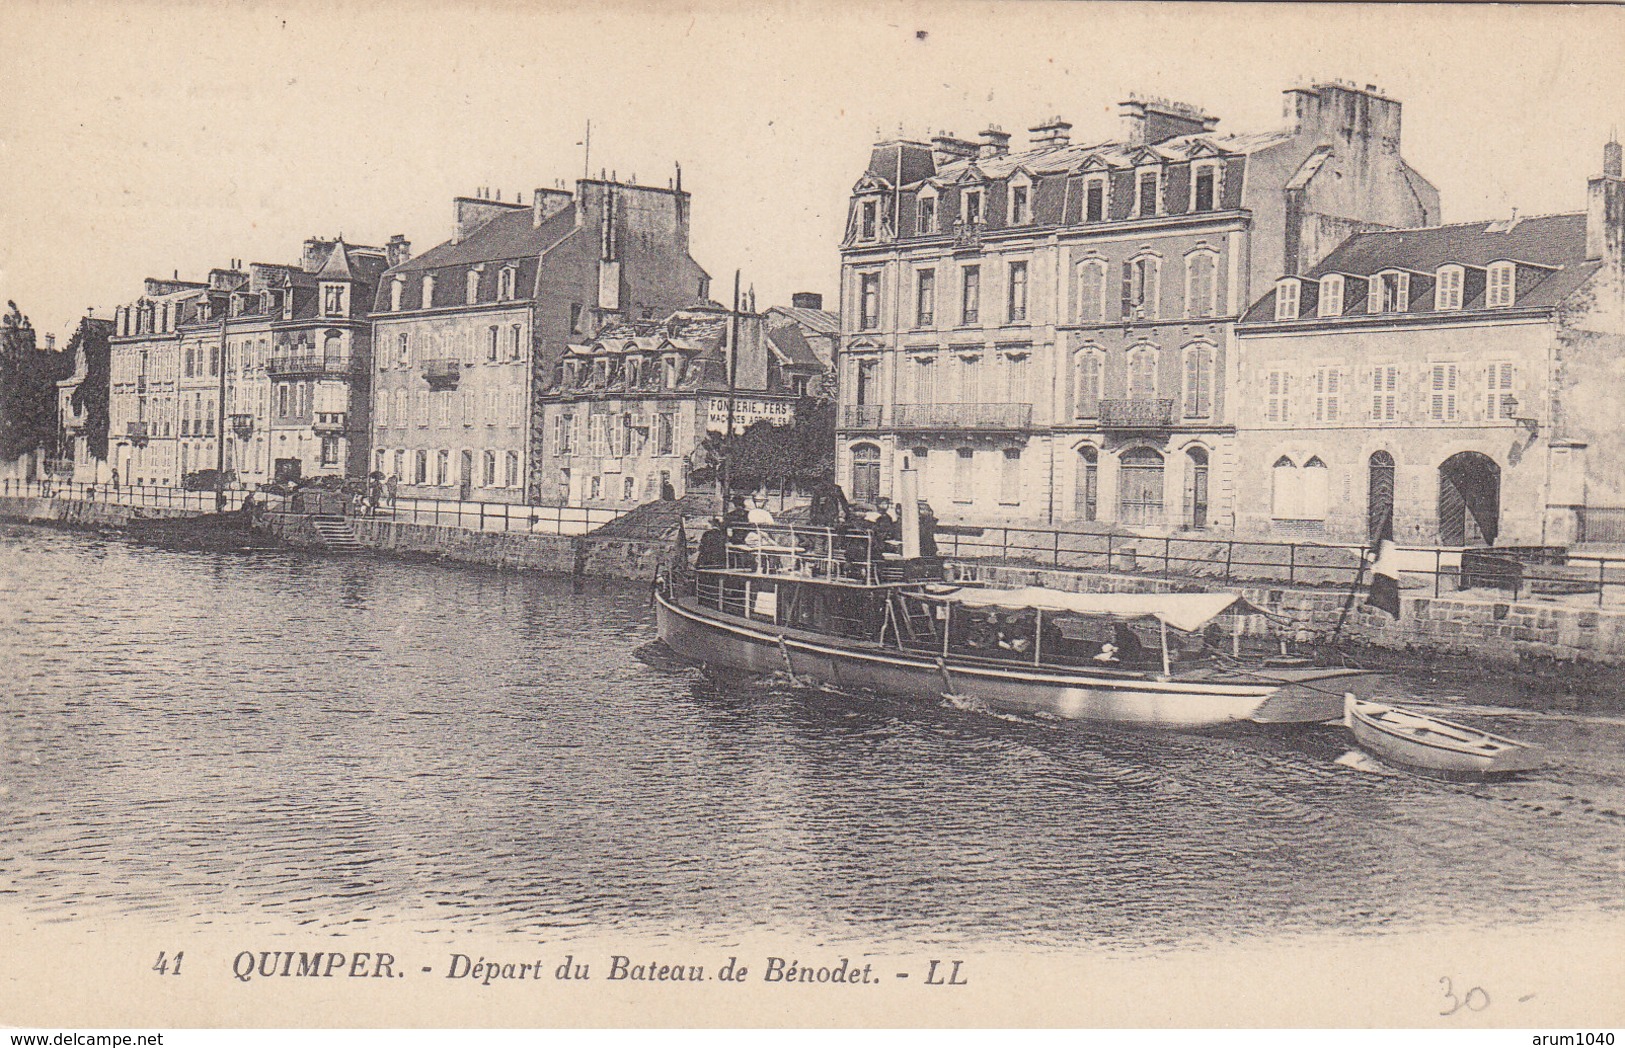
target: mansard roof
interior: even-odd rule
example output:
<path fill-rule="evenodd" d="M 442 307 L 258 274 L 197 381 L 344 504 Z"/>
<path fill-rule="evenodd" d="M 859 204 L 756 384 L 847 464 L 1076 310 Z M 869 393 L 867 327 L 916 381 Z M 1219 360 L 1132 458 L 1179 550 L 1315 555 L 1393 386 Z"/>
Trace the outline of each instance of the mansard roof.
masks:
<path fill-rule="evenodd" d="M 1085 144 L 1051 145 L 990 157 L 965 158 L 945 164 L 937 169 L 934 178 L 939 184 L 969 180 L 964 176 L 973 168 L 977 179 L 1003 179 L 1022 168 L 1033 174 L 1073 173 L 1089 168 L 1127 168 L 1155 162 L 1182 162 L 1201 158 L 1252 154 L 1288 141 L 1293 137 L 1286 130 L 1232 134 L 1200 133 L 1176 137 L 1151 145 L 1111 140 Z"/>

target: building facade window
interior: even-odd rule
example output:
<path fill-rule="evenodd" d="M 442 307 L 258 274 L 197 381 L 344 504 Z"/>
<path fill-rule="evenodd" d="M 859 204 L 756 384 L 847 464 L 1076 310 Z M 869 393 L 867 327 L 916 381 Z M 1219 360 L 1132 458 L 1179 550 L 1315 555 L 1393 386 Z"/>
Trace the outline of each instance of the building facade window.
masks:
<path fill-rule="evenodd" d="M 1087 178 L 1084 184 L 1084 221 L 1089 222 L 1103 222 L 1107 216 L 1108 184 L 1104 175 Z"/>
<path fill-rule="evenodd" d="M 1001 505 L 1012 506 L 1021 504 L 1021 460 L 1022 454 L 1020 448 L 1007 448 L 1002 452 L 1000 477 L 999 500 Z"/>
<path fill-rule="evenodd" d="M 1192 180 L 1192 193 L 1190 209 L 1194 212 L 1211 211 L 1217 208 L 1218 198 L 1217 194 L 1218 168 L 1215 163 L 1193 165 Z"/>
<path fill-rule="evenodd" d="M 1136 217 L 1149 217 L 1160 213 L 1160 173 L 1156 170 L 1139 171 L 1136 176 Z"/>
<path fill-rule="evenodd" d="M 1186 291 L 1185 296 L 1186 316 L 1193 318 L 1211 317 L 1216 315 L 1216 294 L 1217 252 L 1202 249 L 1187 256 L 1186 265 Z"/>
<path fill-rule="evenodd" d="M 1028 263 L 1024 261 L 1011 261 L 1008 268 L 1008 293 L 1007 302 L 1008 322 L 1013 323 L 1024 323 L 1027 318 L 1028 292 Z"/>
<path fill-rule="evenodd" d="M 880 491 L 880 449 L 872 444 L 859 444 L 852 449 L 852 500 L 859 502 L 873 502 L 878 498 Z"/>
<path fill-rule="evenodd" d="M 486 349 L 486 361 L 491 362 L 497 361 L 499 356 L 499 326 L 492 325 L 487 328 Z"/>
<path fill-rule="evenodd" d="M 1031 220 L 1030 203 L 1031 187 L 1029 182 L 1012 180 L 1009 187 L 1007 224 L 1012 226 L 1028 224 Z"/>
<path fill-rule="evenodd" d="M 925 328 L 935 325 L 935 271 L 931 269 L 918 270 L 916 285 L 916 327 Z"/>
<path fill-rule="evenodd" d="M 1314 420 L 1321 423 L 1333 423 L 1341 420 L 1342 369 L 1335 367 L 1322 366 L 1317 368 L 1315 374 L 1315 397 Z"/>
<path fill-rule="evenodd" d="M 980 270 L 978 265 L 966 265 L 962 270 L 961 325 L 973 325 L 979 323 L 980 283 Z"/>
<path fill-rule="evenodd" d="M 1487 368 L 1486 379 L 1487 388 L 1485 410 L 1485 417 L 1490 420 L 1496 420 L 1515 417 L 1517 400 L 1513 393 L 1515 377 L 1515 368 L 1511 362 L 1491 362 Z"/>
<path fill-rule="evenodd" d="M 953 499 L 956 503 L 969 504 L 974 501 L 974 449 L 961 447 L 956 450 L 955 465 L 953 480 Z"/>
<path fill-rule="evenodd" d="M 880 273 L 860 273 L 859 278 L 860 330 L 873 330 L 879 326 L 880 316 Z"/>
<path fill-rule="evenodd" d="M 1434 421 L 1454 421 L 1457 417 L 1457 396 L 1459 372 L 1459 366 L 1454 363 L 1436 363 L 1430 367 L 1430 419 Z"/>
<path fill-rule="evenodd" d="M 477 304 L 479 298 L 479 289 L 481 274 L 479 267 L 470 269 L 466 274 L 465 303 L 469 305 Z"/>
<path fill-rule="evenodd" d="M 1077 351 L 1074 356 L 1075 392 L 1075 416 L 1081 418 L 1096 418 L 1099 413 L 1104 365 L 1104 353 L 1096 348 L 1085 348 Z"/>
<path fill-rule="evenodd" d="M 1372 421 L 1390 422 L 1397 421 L 1398 413 L 1399 366 L 1391 364 L 1381 364 L 1373 367 L 1371 374 L 1372 392 L 1371 413 L 1370 417 Z"/>
<path fill-rule="evenodd" d="M 1462 266 L 1448 265 L 1439 268 L 1436 274 L 1434 309 L 1439 310 L 1457 310 L 1462 308 L 1463 301 L 1462 297 L 1464 278 L 1464 270 Z"/>
<path fill-rule="evenodd" d="M 1516 275 L 1515 264 L 1508 262 L 1497 262 L 1490 265 L 1487 272 L 1486 305 L 1490 307 L 1510 306 L 1514 304 Z"/>
<path fill-rule="evenodd" d="M 398 277 L 391 281 L 390 298 L 390 307 L 391 311 L 400 311 L 402 307 L 402 301 L 404 290 L 404 281 Z"/>
<path fill-rule="evenodd" d="M 431 275 L 426 274 L 422 279 L 421 286 L 421 305 L 425 310 L 433 307 L 435 284 L 435 278 Z"/>
<path fill-rule="evenodd" d="M 1266 378 L 1266 418 L 1269 423 L 1282 424 L 1291 421 L 1291 376 L 1289 372 L 1277 369 L 1268 371 Z"/>
<path fill-rule="evenodd" d="M 519 454 L 514 451 L 507 451 L 505 457 L 505 487 L 514 488 L 519 487 Z"/>
<path fill-rule="evenodd" d="M 861 230 L 860 235 L 863 240 L 873 240 L 877 237 L 878 223 L 878 201 L 862 201 L 861 206 Z"/>
<path fill-rule="evenodd" d="M 966 189 L 961 194 L 961 219 L 964 226 L 969 228 L 981 225 L 983 220 L 983 191 L 979 189 Z"/>
<path fill-rule="evenodd" d="M 499 298 L 505 301 L 514 298 L 515 276 L 515 270 L 510 266 L 506 266 L 499 271 Z"/>
<path fill-rule="evenodd" d="M 1215 356 L 1214 347 L 1204 344 L 1195 344 L 1185 349 L 1184 417 L 1191 419 L 1203 419 L 1211 417 L 1213 408 L 1213 391 Z"/>
<path fill-rule="evenodd" d="M 1157 347 L 1143 344 L 1131 348 L 1128 353 L 1127 366 L 1127 395 L 1132 400 L 1155 400 L 1157 391 L 1157 374 L 1159 367 L 1159 351 Z"/>
<path fill-rule="evenodd" d="M 1275 318 L 1278 321 L 1298 319 L 1299 297 L 1299 287 L 1297 279 L 1285 279 L 1277 283 L 1275 306 Z"/>
<path fill-rule="evenodd" d="M 922 193 L 917 199 L 916 230 L 916 235 L 927 235 L 937 232 L 937 200 L 935 196 Z"/>
<path fill-rule="evenodd" d="M 1319 288 L 1318 316 L 1324 317 L 1341 316 L 1343 312 L 1344 294 L 1344 277 L 1335 274 L 1321 278 Z"/>
<path fill-rule="evenodd" d="M 415 454 L 413 482 L 419 485 L 426 485 L 428 481 L 428 451 L 419 449 Z"/>
<path fill-rule="evenodd" d="M 1078 321 L 1085 324 L 1104 323 L 1106 319 L 1106 290 L 1107 262 L 1103 259 L 1089 259 L 1079 264 L 1078 273 L 1079 302 Z"/>
<path fill-rule="evenodd" d="M 1402 312 L 1408 310 L 1409 296 L 1409 273 L 1401 271 L 1379 273 L 1374 285 L 1370 303 L 1370 312 L 1375 313 Z"/>
<path fill-rule="evenodd" d="M 1122 263 L 1121 297 L 1122 317 L 1126 320 L 1148 320 L 1157 318 L 1158 311 L 1156 306 L 1159 280 L 1159 260 L 1153 256 L 1147 255 Z"/>
<path fill-rule="evenodd" d="M 329 316 L 342 316 L 346 313 L 345 304 L 345 286 L 337 284 L 324 284 L 323 289 L 323 314 Z"/>

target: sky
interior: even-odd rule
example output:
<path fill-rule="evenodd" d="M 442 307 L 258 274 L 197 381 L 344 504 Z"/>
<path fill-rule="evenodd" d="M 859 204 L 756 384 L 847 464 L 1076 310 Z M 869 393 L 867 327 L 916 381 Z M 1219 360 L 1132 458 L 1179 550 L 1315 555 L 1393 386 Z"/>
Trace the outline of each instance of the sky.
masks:
<path fill-rule="evenodd" d="M 678 164 L 693 201 L 692 253 L 724 294 L 737 267 L 764 309 L 801 290 L 822 292 L 833 308 L 847 197 L 877 136 L 923 138 L 944 130 L 968 137 L 995 123 L 1025 143 L 1026 129 L 1055 114 L 1072 121 L 1074 142 L 1112 137 L 1119 103 L 1133 91 L 1195 104 L 1220 117 L 1220 132 L 1277 127 L 1284 87 L 1328 77 L 1375 85 L 1404 104 L 1404 156 L 1441 190 L 1445 221 L 1583 209 L 1586 178 L 1601 171 L 1601 145 L 1625 120 L 1625 8 L 1551 7 L 930 2 L 499 2 L 396 0 L 189 2 L 185 0 L 7 0 L 0 13 L 0 294 L 64 340 L 88 306 L 103 316 L 139 295 L 145 275 L 197 277 L 232 260 L 296 262 L 302 240 L 315 234 L 375 245 L 401 232 L 419 253 L 450 237 L 453 198 L 490 186 L 505 198 L 583 175 L 585 126 L 592 121 L 590 168 L 664 187 Z"/>

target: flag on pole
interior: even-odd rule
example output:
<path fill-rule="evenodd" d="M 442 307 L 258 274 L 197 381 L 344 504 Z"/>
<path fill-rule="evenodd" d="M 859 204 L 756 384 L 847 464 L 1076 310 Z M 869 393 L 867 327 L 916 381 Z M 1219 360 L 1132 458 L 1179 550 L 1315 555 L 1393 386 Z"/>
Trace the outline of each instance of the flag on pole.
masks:
<path fill-rule="evenodd" d="M 1385 523 L 1377 543 L 1366 605 L 1385 611 L 1397 620 L 1400 616 L 1400 605 L 1398 555 L 1393 536 L 1392 520 Z"/>

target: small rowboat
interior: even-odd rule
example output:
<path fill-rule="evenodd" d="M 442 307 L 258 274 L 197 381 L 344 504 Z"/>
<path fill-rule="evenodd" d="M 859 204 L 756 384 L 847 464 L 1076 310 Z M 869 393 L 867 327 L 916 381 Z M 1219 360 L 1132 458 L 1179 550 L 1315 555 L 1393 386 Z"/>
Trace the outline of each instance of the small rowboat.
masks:
<path fill-rule="evenodd" d="M 1345 724 L 1361 747 L 1386 762 L 1410 769 L 1447 778 L 1478 779 L 1495 777 L 1538 769 L 1544 763 L 1543 748 L 1400 708 L 1359 699 L 1352 694 L 1345 695 Z"/>

